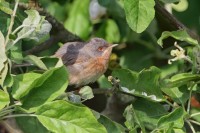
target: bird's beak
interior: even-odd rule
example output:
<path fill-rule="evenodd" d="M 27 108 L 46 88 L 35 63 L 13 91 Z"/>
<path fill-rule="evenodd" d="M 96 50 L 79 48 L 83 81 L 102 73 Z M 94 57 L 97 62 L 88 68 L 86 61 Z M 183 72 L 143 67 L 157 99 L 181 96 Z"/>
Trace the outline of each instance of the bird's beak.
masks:
<path fill-rule="evenodd" d="M 110 54 L 112 50 L 112 48 L 117 46 L 119 44 L 113 44 L 109 46 L 108 46 L 104 52 L 103 51 L 104 55 L 110 56 Z"/>
<path fill-rule="evenodd" d="M 111 45 L 107 48 L 112 48 L 118 46 L 118 44 L 114 44 L 112 45 Z"/>
<path fill-rule="evenodd" d="M 108 46 L 104 52 L 103 53 L 104 58 L 109 59 L 112 49 L 112 48 L 117 46 L 119 44 L 115 44 Z"/>

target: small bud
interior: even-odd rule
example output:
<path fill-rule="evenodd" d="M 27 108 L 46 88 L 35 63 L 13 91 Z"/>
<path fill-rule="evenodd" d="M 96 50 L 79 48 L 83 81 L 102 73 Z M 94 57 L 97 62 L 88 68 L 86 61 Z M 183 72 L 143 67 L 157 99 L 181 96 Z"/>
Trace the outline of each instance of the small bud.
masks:
<path fill-rule="evenodd" d="M 112 76 L 108 76 L 108 81 L 111 82 L 112 82 L 113 78 Z"/>

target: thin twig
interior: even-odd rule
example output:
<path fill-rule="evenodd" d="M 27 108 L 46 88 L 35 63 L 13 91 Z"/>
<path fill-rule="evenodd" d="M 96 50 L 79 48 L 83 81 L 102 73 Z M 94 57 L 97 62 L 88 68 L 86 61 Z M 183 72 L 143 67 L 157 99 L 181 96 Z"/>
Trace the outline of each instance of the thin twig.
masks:
<path fill-rule="evenodd" d="M 33 65 L 35 64 L 28 63 L 25 63 L 21 64 L 13 64 L 12 68 L 25 67 L 35 66 Z"/>
<path fill-rule="evenodd" d="M 19 2 L 19 0 L 16 0 L 15 7 L 14 8 L 12 16 L 11 14 L 11 19 L 10 24 L 8 30 L 7 37 L 6 35 L 5 48 L 7 44 L 9 39 L 9 35 L 11 34 L 14 23 L 14 21 L 16 14 L 17 9 Z"/>
<path fill-rule="evenodd" d="M 191 113 L 190 117 L 194 117 L 195 116 L 200 115 L 200 112 L 192 114 Z"/>
<path fill-rule="evenodd" d="M 196 132 L 193 126 L 190 122 L 191 121 L 186 120 L 186 122 L 189 126 L 192 131 L 192 133 L 196 133 Z"/>
<path fill-rule="evenodd" d="M 187 111 L 188 114 L 190 111 L 190 107 L 191 101 L 192 91 L 195 84 L 196 83 L 193 83 L 190 88 L 189 98 L 188 102 Z"/>
<path fill-rule="evenodd" d="M 35 117 L 37 115 L 31 114 L 15 114 L 11 115 L 5 116 L 1 118 L 0 119 L 14 118 L 19 117 Z"/>
<path fill-rule="evenodd" d="M 200 123 L 196 121 L 192 120 L 189 120 L 190 122 L 195 124 L 199 126 L 200 126 Z"/>
<path fill-rule="evenodd" d="M 17 106 L 17 104 L 13 104 L 13 105 L 8 106 L 2 109 L 1 111 L 6 110 L 13 108 Z"/>
<path fill-rule="evenodd" d="M 12 109 L 8 110 L 0 111 L 0 117 L 2 117 L 13 112 L 14 110 L 15 112 L 15 109 Z"/>
<path fill-rule="evenodd" d="M 175 108 L 173 104 L 171 103 L 166 99 L 165 102 L 171 106 L 173 108 Z"/>

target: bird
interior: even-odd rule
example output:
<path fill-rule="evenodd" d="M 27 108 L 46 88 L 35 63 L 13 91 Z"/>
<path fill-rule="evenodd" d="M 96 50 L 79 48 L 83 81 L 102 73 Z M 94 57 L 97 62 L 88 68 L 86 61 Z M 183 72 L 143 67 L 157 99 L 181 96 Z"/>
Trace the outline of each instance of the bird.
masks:
<path fill-rule="evenodd" d="M 108 67 L 109 61 L 109 60 L 113 47 L 117 46 L 119 44 L 110 44 L 106 41 L 104 39 L 95 37 L 90 40 L 91 41 L 85 42 L 76 41 L 78 42 L 67 42 L 56 51 L 55 56 L 62 59 L 63 63 L 66 67 L 69 74 L 69 85 L 73 85 L 77 87 L 83 86 L 96 81 L 100 76 L 104 74 Z"/>

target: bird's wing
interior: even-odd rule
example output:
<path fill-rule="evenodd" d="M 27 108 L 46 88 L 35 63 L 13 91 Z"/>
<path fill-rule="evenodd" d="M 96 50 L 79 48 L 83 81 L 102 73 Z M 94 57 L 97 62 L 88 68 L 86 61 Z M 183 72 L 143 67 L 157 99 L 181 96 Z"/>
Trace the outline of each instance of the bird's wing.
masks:
<path fill-rule="evenodd" d="M 84 47 L 84 43 L 76 42 L 70 42 L 68 43 L 67 43 L 60 48 L 58 50 L 55 55 L 57 57 L 58 57 L 62 58 L 63 62 L 66 66 L 73 65 L 75 63 L 80 63 L 84 61 L 85 61 L 89 60 L 87 59 L 90 58 L 88 54 L 81 49 Z"/>

